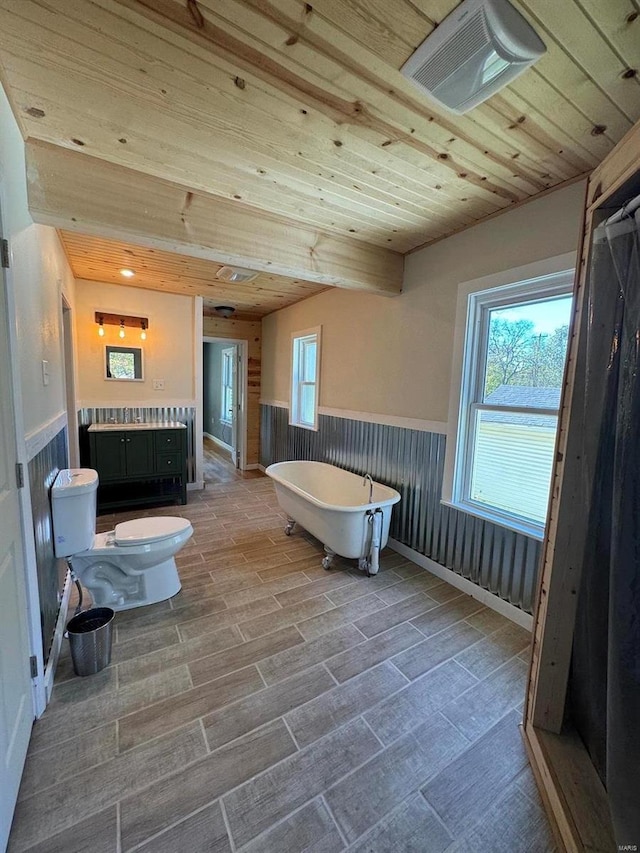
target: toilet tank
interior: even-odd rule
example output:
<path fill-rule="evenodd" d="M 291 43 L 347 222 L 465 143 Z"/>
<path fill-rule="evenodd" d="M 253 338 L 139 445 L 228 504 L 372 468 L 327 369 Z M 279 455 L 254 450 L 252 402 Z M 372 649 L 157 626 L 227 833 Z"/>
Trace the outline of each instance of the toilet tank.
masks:
<path fill-rule="evenodd" d="M 55 557 L 68 557 L 93 547 L 96 522 L 96 505 L 98 482 L 98 473 L 92 469 L 64 469 L 59 471 L 52 487 L 51 494 Z"/>

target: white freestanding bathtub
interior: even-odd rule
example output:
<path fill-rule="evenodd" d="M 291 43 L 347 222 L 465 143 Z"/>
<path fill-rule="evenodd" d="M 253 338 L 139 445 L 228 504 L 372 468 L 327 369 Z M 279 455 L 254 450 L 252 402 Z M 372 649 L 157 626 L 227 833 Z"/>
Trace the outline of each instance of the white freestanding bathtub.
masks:
<path fill-rule="evenodd" d="M 279 505 L 288 514 L 287 534 L 291 533 L 296 522 L 324 544 L 326 555 L 322 563 L 326 569 L 330 568 L 334 555 L 358 559 L 360 568 L 370 574 L 377 574 L 379 551 L 387 544 L 392 506 L 400 500 L 400 494 L 392 488 L 372 481 L 368 475 L 364 478 L 329 464 L 310 461 L 289 461 L 272 464 L 265 471 L 274 481 Z"/>

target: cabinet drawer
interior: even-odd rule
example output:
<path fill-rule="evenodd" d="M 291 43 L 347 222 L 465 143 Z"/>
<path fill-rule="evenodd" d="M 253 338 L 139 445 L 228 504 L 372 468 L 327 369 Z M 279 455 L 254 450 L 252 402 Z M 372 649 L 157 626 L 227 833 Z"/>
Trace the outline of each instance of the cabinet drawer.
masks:
<path fill-rule="evenodd" d="M 179 453 L 163 452 L 158 454 L 156 460 L 158 473 L 171 473 L 175 472 L 176 476 L 182 474 L 182 455 Z"/>
<path fill-rule="evenodd" d="M 180 448 L 181 444 L 181 431 L 177 430 L 163 430 L 156 433 L 156 452 L 162 452 L 166 450 L 174 450 Z"/>

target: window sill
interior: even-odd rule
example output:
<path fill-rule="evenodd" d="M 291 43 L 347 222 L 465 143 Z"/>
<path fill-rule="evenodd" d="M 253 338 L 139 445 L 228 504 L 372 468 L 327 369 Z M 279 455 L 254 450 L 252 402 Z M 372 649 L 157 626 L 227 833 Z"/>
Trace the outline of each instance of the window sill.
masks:
<path fill-rule="evenodd" d="M 310 431 L 318 432 L 318 425 L 309 425 L 292 421 L 289 421 L 289 426 L 301 428 Z"/>
<path fill-rule="evenodd" d="M 492 512 L 476 506 L 469 504 L 441 499 L 441 504 L 464 513 L 487 521 L 539 541 L 543 541 L 545 536 L 545 527 L 529 523 L 504 516 L 497 512 Z"/>

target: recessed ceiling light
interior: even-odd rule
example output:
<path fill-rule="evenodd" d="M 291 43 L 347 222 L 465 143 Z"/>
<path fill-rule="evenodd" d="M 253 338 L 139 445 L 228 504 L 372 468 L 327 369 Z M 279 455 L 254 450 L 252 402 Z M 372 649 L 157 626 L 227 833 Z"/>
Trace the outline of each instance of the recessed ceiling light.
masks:
<path fill-rule="evenodd" d="M 124 268 L 119 270 L 120 274 L 124 277 L 129 278 L 133 277 L 136 273 L 132 270 L 127 268 Z"/>

